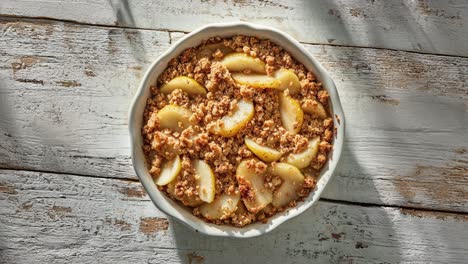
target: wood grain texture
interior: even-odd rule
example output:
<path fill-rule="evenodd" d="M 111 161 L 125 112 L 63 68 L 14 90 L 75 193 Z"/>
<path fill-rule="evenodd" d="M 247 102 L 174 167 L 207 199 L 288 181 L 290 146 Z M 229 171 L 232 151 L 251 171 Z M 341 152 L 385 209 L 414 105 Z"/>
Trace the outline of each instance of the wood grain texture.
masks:
<path fill-rule="evenodd" d="M 220 263 L 262 263 L 266 262 L 287 263 L 463 263 L 468 253 L 465 242 L 468 235 L 468 219 L 467 215 L 401 209 L 386 207 L 367 207 L 321 201 L 302 215 L 286 223 L 271 233 L 261 237 L 245 240 L 208 237 L 194 232 L 166 217 L 157 210 L 142 190 L 142 186 L 137 182 L 113 179 L 93 178 L 22 171 L 0 170 L 0 177 L 0 262 L 5 263 L 167 263 Z"/>
<path fill-rule="evenodd" d="M 160 53 L 169 46 L 170 39 L 176 39 L 179 34 L 142 30 L 80 26 L 64 23 L 45 23 L 41 24 L 3 19 L 0 23 L 0 41 L 8 44 L 8 48 L 0 47 L 0 108 L 0 167 L 121 178 L 136 178 L 131 165 L 127 129 L 127 109 L 145 68 Z M 462 58 L 373 49 L 311 45 L 306 45 L 307 49 L 325 66 L 337 84 L 347 120 L 346 144 L 341 164 L 324 197 L 336 200 L 389 205 L 398 205 L 468 212 L 468 200 L 459 198 L 468 196 L 467 162 L 468 100 L 467 80 L 468 58 Z"/>
<path fill-rule="evenodd" d="M 67 23 L 54 23 L 34 24 L 1 21 L 4 34 L 0 37 L 4 43 L 9 43 L 8 47 L 1 47 L 1 92 L 2 148 L 0 149 L 2 165 L 80 174 L 106 175 L 116 177 L 134 177 L 128 153 L 127 113 L 130 101 L 143 74 L 143 68 L 169 47 L 169 33 L 163 32 L 124 30 L 115 28 L 84 27 Z M 28 153 L 26 157 L 19 153 Z"/>
<path fill-rule="evenodd" d="M 59 2 L 50 0 L 31 1 L 27 0 L 3 0 L 0 4 L 0 15 L 35 17 L 41 17 L 102 25 L 183 31 L 190 31 L 207 23 L 235 21 L 242 20 L 276 27 L 289 33 L 300 41 L 311 43 L 385 48 L 407 50 L 420 52 L 468 56 L 468 48 L 466 44 L 468 33 L 468 3 L 463 0 L 441 1 L 419 0 L 415 1 L 403 0 L 395 1 L 373 0 L 356 0 L 310 1 L 306 0 L 284 1 L 279 0 L 259 1 L 247 0 L 169 1 L 126 1 L 87 0 Z"/>

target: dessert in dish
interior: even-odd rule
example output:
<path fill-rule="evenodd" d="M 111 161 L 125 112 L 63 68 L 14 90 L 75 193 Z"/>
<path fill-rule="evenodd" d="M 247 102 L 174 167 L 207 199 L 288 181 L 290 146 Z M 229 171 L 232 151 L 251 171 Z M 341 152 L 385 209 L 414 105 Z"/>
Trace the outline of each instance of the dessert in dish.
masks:
<path fill-rule="evenodd" d="M 212 38 L 198 46 L 187 49 L 171 61 L 153 86 L 144 112 L 142 132 L 144 143 L 143 149 L 146 156 L 149 171 L 159 189 L 191 210 L 196 216 L 217 224 L 228 224 L 241 227 L 256 221 L 267 222 L 269 217 L 278 212 L 294 206 L 313 190 L 318 176 L 332 147 L 333 135 L 333 121 L 328 110 L 328 93 L 314 75 L 282 48 L 269 40 L 248 36 L 235 36 L 231 38 Z"/>

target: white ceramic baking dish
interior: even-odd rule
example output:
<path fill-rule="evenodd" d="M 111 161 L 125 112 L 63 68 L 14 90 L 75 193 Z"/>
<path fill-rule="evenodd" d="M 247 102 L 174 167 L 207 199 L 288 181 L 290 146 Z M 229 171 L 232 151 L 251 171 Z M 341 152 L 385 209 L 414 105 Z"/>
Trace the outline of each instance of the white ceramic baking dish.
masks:
<path fill-rule="evenodd" d="M 141 182 L 154 204 L 163 212 L 201 233 L 214 236 L 219 236 L 245 238 L 258 236 L 269 232 L 288 220 L 298 216 L 318 201 L 320 195 L 329 181 L 339 161 L 342 150 L 345 132 L 344 128 L 345 120 L 337 91 L 333 81 L 322 67 L 306 50 L 300 43 L 287 34 L 270 27 L 243 22 L 236 22 L 232 23 L 220 23 L 207 25 L 188 34 L 175 43 L 150 65 L 131 104 L 129 116 L 129 128 L 133 166 Z M 331 103 L 330 110 L 334 119 L 334 124 L 337 130 L 332 152 L 326 165 L 323 169 L 315 190 L 302 202 L 295 207 L 269 218 L 266 224 L 258 222 L 241 228 L 224 225 L 218 225 L 207 223 L 191 214 L 187 208 L 173 201 L 160 192 L 154 183 L 148 171 L 142 147 L 143 141 L 141 131 L 144 110 L 147 99 L 150 94 L 150 86 L 156 83 L 157 78 L 167 65 L 170 60 L 178 55 L 187 48 L 199 45 L 202 41 L 214 36 L 227 37 L 235 35 L 249 35 L 264 39 L 269 39 L 286 49 L 295 59 L 304 64 L 306 68 L 314 72 L 330 95 Z"/>

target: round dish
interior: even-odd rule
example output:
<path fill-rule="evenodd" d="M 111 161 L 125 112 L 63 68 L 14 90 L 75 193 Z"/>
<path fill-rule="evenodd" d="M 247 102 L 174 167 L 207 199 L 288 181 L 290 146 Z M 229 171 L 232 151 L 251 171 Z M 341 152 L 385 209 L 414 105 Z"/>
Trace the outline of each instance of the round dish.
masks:
<path fill-rule="evenodd" d="M 333 174 L 341 155 L 344 137 L 344 117 L 336 88 L 333 82 L 326 72 L 310 54 L 298 42 L 288 35 L 273 28 L 242 22 L 211 24 L 194 31 L 176 42 L 149 67 L 131 104 L 129 116 L 129 129 L 131 140 L 132 161 L 134 168 L 141 182 L 155 205 L 162 211 L 199 232 L 209 235 L 244 238 L 257 236 L 267 233 L 286 221 L 300 214 L 316 202 Z M 189 211 L 160 192 L 154 183 L 145 163 L 145 157 L 141 147 L 143 143 L 141 133 L 143 112 L 150 92 L 149 87 L 156 82 L 157 78 L 166 67 L 169 61 L 187 48 L 199 45 L 204 40 L 214 36 L 227 37 L 235 35 L 251 35 L 260 38 L 269 39 L 281 46 L 308 69 L 312 70 L 328 92 L 330 96 L 330 111 L 333 118 L 336 131 L 333 147 L 328 161 L 322 170 L 315 189 L 306 199 L 295 207 L 275 215 L 269 219 L 268 223 L 255 223 L 242 228 L 238 228 L 231 226 L 210 224 L 196 217 Z"/>

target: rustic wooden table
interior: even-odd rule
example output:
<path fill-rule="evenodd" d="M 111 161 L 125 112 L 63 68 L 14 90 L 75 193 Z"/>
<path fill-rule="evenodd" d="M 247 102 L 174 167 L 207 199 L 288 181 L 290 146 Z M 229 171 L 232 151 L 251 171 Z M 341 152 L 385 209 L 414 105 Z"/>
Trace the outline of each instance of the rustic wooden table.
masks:
<path fill-rule="evenodd" d="M 0 263 L 353 263 L 468 263 L 468 4 L 466 0 L 438 1 L 335 0 L 331 1 L 228 1 L 101 1 L 1 0 L 0 8 Z M 130 101 L 146 68 L 156 57 L 187 32 L 207 23 L 242 20 L 274 26 L 293 35 L 321 62 L 336 82 L 347 118 L 346 145 L 340 166 L 319 204 L 266 236 L 244 240 L 208 237 L 194 232 L 167 217 L 155 208 L 138 181 L 131 165 L 127 127 L 127 112 Z"/>

